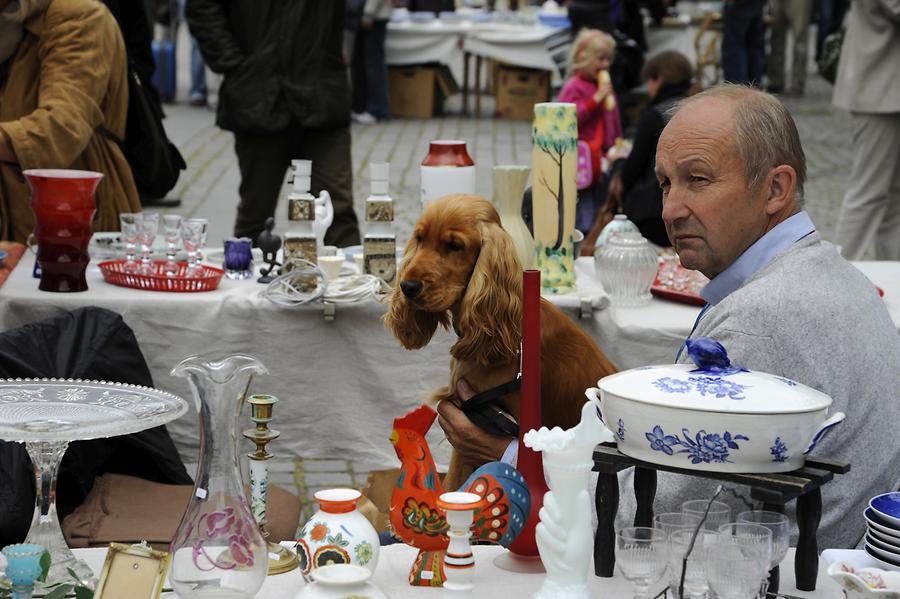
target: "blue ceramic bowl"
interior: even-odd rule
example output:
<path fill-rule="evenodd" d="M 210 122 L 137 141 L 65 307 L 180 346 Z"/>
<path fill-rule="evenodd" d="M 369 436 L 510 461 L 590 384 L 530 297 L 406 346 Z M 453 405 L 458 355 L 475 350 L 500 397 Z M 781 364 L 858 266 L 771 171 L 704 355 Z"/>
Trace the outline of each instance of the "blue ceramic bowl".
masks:
<path fill-rule="evenodd" d="M 869 502 L 869 506 L 875 511 L 879 518 L 892 528 L 900 530 L 900 492 L 891 492 L 882 494 L 872 498 Z"/>
<path fill-rule="evenodd" d="M 864 545 L 865 551 L 871 556 L 883 564 L 890 566 L 890 569 L 895 571 L 900 570 L 900 555 L 879 548 L 874 545 L 869 538 L 866 538 Z"/>
<path fill-rule="evenodd" d="M 867 531 L 865 541 L 874 547 L 893 554 L 898 561 L 900 561 L 900 548 L 895 545 L 884 540 L 875 533 L 871 531 Z"/>

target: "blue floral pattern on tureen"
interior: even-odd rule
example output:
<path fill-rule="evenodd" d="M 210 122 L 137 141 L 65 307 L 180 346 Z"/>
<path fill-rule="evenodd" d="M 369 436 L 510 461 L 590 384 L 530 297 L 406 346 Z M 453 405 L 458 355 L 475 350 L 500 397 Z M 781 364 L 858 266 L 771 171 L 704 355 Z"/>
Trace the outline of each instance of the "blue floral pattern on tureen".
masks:
<path fill-rule="evenodd" d="M 709 433 L 701 429 L 693 437 L 687 429 L 682 429 L 683 438 L 676 435 L 666 435 L 660 425 L 655 425 L 653 429 L 645 434 L 652 450 L 659 451 L 671 456 L 675 453 L 686 453 L 692 464 L 729 462 L 730 451 L 740 449 L 737 440 L 750 440 L 747 436 L 740 434 L 733 435 L 726 430 L 723 434 Z"/>
<path fill-rule="evenodd" d="M 775 462 L 785 462 L 788 458 L 788 449 L 779 436 L 775 440 L 770 450 L 771 455 L 773 456 L 772 461 Z"/>
<path fill-rule="evenodd" d="M 616 434 L 619 440 L 624 442 L 626 429 L 625 428 L 623 419 L 619 418 L 618 421 L 618 428 Z"/>
<path fill-rule="evenodd" d="M 687 393 L 694 389 L 703 396 L 710 395 L 720 398 L 727 397 L 734 400 L 742 400 L 746 398 L 743 392 L 748 386 L 724 379 L 718 376 L 691 376 L 686 380 L 669 377 L 663 377 L 655 380 L 651 383 L 665 393 Z"/>
<path fill-rule="evenodd" d="M 792 380 L 782 377 L 774 377 L 778 380 L 784 383 L 789 386 L 797 386 L 798 383 Z"/>

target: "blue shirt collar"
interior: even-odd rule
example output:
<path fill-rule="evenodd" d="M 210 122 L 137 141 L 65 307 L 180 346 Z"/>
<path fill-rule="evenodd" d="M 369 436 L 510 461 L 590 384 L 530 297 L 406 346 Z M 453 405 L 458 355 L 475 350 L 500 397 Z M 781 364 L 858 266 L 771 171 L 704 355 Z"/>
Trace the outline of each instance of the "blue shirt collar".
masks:
<path fill-rule="evenodd" d="M 764 267 L 779 254 L 786 250 L 797 241 L 815 231 L 815 227 L 806 211 L 801 211 L 775 226 L 747 249 L 730 265 L 707 284 L 699 294 L 710 304 L 715 305 L 743 285 L 746 280 Z"/>

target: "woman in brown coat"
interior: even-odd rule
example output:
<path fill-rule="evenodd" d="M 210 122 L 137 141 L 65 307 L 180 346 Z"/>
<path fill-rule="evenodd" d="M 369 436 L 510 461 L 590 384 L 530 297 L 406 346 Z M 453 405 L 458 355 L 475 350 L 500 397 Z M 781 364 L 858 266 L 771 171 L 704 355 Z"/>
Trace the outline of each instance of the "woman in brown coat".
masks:
<path fill-rule="evenodd" d="M 97 211 L 94 221 L 94 231 L 118 230 L 118 213 L 140 211 L 140 201 L 129 166 L 116 142 L 102 132 L 103 128 L 121 140 L 125 133 L 128 93 L 125 48 L 116 22 L 105 6 L 94 0 L 0 0 L 0 211 L 2 239 L 24 242 L 33 229 L 30 194 L 21 170 L 40 168 L 64 168 L 96 171 L 105 174 L 97 192 Z"/>

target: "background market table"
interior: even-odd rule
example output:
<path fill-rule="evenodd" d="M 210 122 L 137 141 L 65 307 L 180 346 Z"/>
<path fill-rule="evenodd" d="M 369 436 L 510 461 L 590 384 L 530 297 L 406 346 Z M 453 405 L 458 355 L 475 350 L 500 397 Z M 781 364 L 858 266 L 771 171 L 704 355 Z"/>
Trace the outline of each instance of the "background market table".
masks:
<path fill-rule="evenodd" d="M 516 574 L 497 569 L 492 559 L 506 550 L 499 547 L 487 546 L 476 546 L 472 548 L 475 557 L 474 586 L 473 598 L 497 597 L 528 598 L 537 591 L 544 579 L 543 574 Z M 434 588 L 411 587 L 407 582 L 407 574 L 416 554 L 413 548 L 399 544 L 381 548 L 379 562 L 372 580 L 384 592 L 393 599 L 416 597 L 441 598 L 444 589 Z M 822 599 L 838 599 L 844 595 L 840 586 L 826 574 L 827 566 L 820 560 L 817 590 L 813 592 L 804 592 L 795 590 L 792 567 L 784 567 L 781 586 L 782 591 L 796 597 Z M 298 570 L 289 573 L 268 577 L 256 599 L 289 599 L 299 593 L 305 584 Z M 614 578 L 601 578 L 589 576 L 589 586 L 595 596 L 607 599 L 631 599 L 634 595 L 632 585 L 617 572 Z M 90 564 L 99 576 L 106 549 L 75 549 L 76 555 Z M 788 566 L 792 563 L 794 550 L 790 549 L 783 564 Z M 663 582 L 654 587 L 653 595 L 662 588 Z M 166 598 L 176 597 L 173 592 L 160 595 Z"/>
<path fill-rule="evenodd" d="M 250 281 L 223 280 L 218 291 L 184 294 L 132 290 L 105 284 L 96 268 L 88 271 L 89 291 L 71 294 L 39 292 L 31 272 L 34 260 L 27 254 L 0 290 L 0 329 L 4 330 L 55 315 L 61 310 L 94 305 L 118 312 L 135 332 L 157 387 L 183 397 L 191 397 L 186 381 L 168 375 L 178 361 L 189 354 L 246 352 L 256 356 L 268 367 L 271 375 L 254 379 L 253 392 L 274 394 L 282 400 L 276 409 L 273 427 L 282 432 L 276 452 L 306 458 L 328 458 L 337 455 L 373 469 L 397 466 L 396 456 L 388 440 L 394 418 L 414 408 L 448 380 L 449 350 L 455 336 L 440 330 L 426 348 L 412 352 L 403 349 L 381 322 L 386 307 L 373 301 L 338 306 L 335 321 L 325 321 L 321 304 L 290 308 L 279 307 L 258 295 L 263 286 Z M 620 369 L 672 361 L 700 308 L 655 299 L 645 307 L 594 309 L 579 319 L 581 300 L 578 294 L 550 298 L 580 324 Z M 857 265 L 887 292 L 884 300 L 896 324 L 900 321 L 900 262 L 870 262 Z M 199 449 L 197 417 L 193 412 L 167 425 L 184 461 L 195 463 Z M 580 258 L 576 264 L 581 295 L 599 305 L 595 295 L 600 293 L 590 258 Z M 449 444 L 439 442 L 439 427 L 433 427 L 430 442 L 439 465 L 447 463 Z"/>

